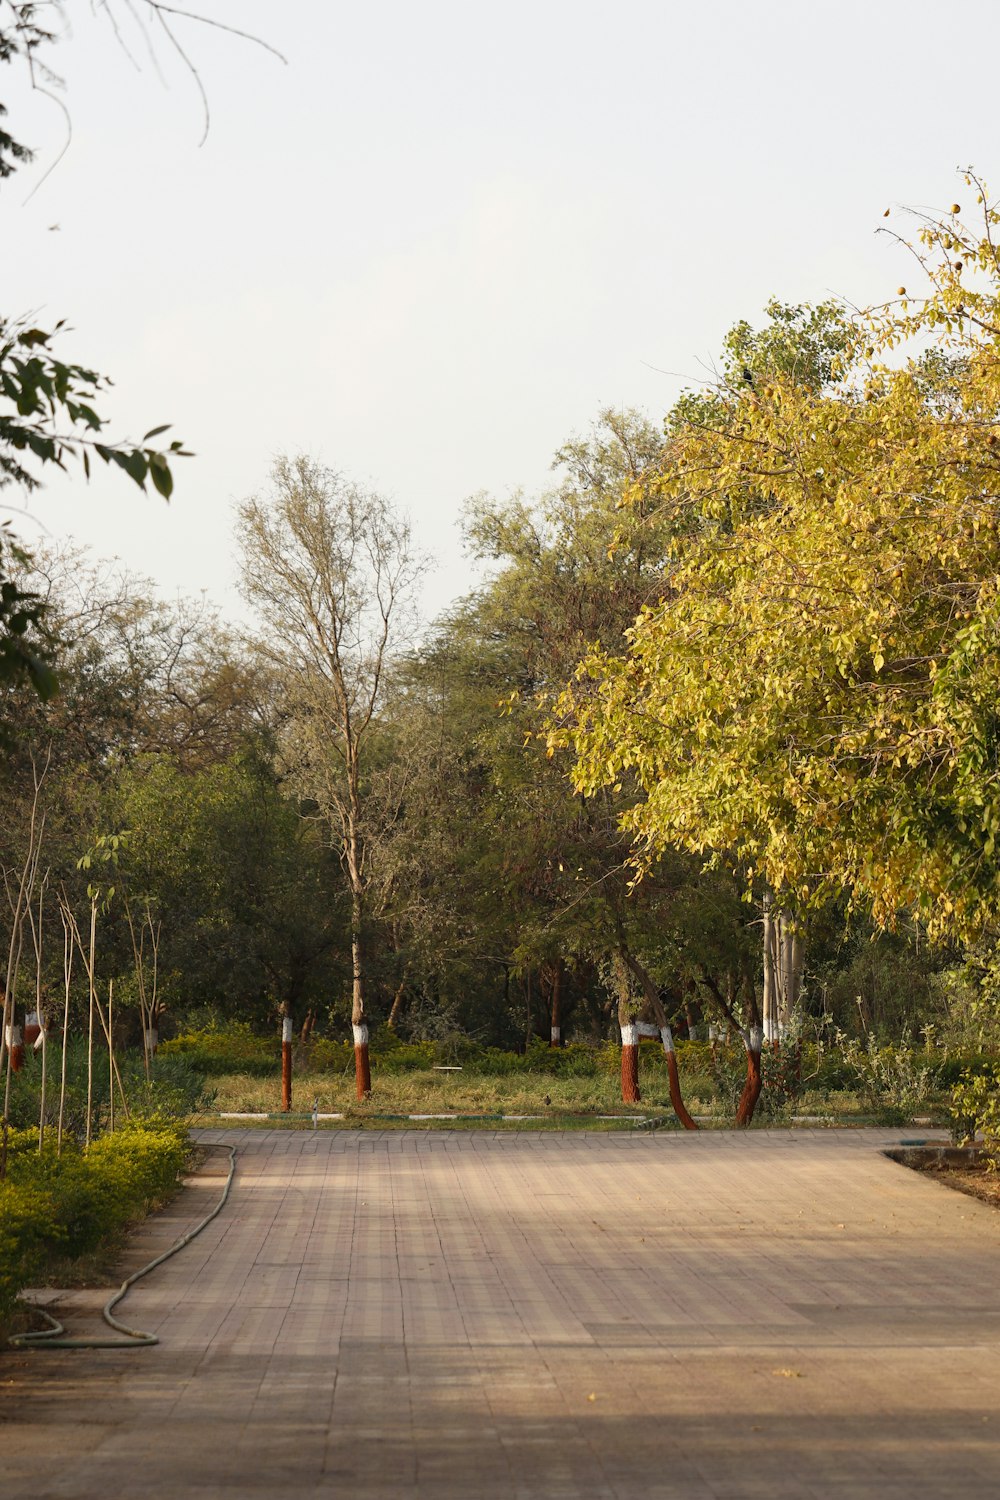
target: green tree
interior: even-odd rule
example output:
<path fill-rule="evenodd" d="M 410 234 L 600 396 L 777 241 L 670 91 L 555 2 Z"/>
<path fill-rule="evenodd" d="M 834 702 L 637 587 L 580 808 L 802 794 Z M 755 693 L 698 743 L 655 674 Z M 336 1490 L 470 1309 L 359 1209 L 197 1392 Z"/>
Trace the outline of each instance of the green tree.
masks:
<path fill-rule="evenodd" d="M 630 776 L 639 790 L 624 818 L 640 866 L 671 844 L 723 862 L 749 882 L 760 879 L 803 906 L 823 904 L 845 890 L 883 926 L 912 908 L 936 934 L 972 932 L 996 914 L 1000 889 L 995 852 L 1000 810 L 996 747 L 998 736 L 996 413 L 1000 406 L 1000 270 L 993 245 L 998 215 L 984 200 L 985 225 L 978 231 L 962 223 L 959 209 L 921 221 L 915 248 L 927 281 L 917 298 L 900 288 L 897 298 L 856 325 L 822 385 L 781 368 L 717 399 L 714 423 L 678 419 L 656 488 L 678 527 L 667 588 L 636 622 L 626 653 L 590 652 L 562 703 L 569 731 L 554 730 L 552 742 L 574 746 L 576 785 L 585 791 Z"/>
<path fill-rule="evenodd" d="M 390 852 L 400 868 L 401 929 L 423 921 L 463 955 L 463 973 L 479 973 L 477 991 L 489 1002 L 483 974 L 488 965 L 504 993 L 491 1004 L 508 1032 L 553 1034 L 572 1024 L 577 1035 L 608 1035 L 616 1004 L 626 1026 L 639 1018 L 628 1011 L 669 1007 L 669 1020 L 698 1006 L 688 987 L 708 973 L 726 992 L 729 970 L 741 971 L 745 914 L 730 883 L 701 875 L 696 861 L 674 854 L 629 898 L 628 841 L 617 824 L 624 788 L 602 788 L 591 797 L 574 796 L 566 781 L 567 762 L 539 738 L 543 699 L 563 679 L 586 640 L 596 634 L 622 648 L 635 613 L 659 586 L 671 531 L 640 508 L 621 509 L 622 492 L 656 470 L 663 440 L 636 414 L 605 413 L 589 436 L 560 450 L 558 484 L 538 504 L 475 502 L 470 519 L 471 544 L 496 565 L 493 578 L 442 622 L 411 667 L 388 712 L 404 741 L 419 703 L 418 753 L 407 773 L 404 816 L 397 822 Z M 706 941 L 712 923 L 695 920 L 699 904 L 716 902 L 723 887 L 733 951 L 724 957 Z M 600 979 L 615 959 L 633 978 L 609 992 Z M 537 1003 L 542 996 L 550 1008 L 543 1027 Z M 513 994 L 510 979 L 519 980 L 526 994 Z"/>
<path fill-rule="evenodd" d="M 281 674 L 290 711 L 283 742 L 304 795 L 311 797 L 343 864 L 350 898 L 353 979 L 352 1010 L 359 1098 L 370 1094 L 367 1012 L 366 904 L 370 885 L 369 842 L 380 830 L 371 824 L 374 805 L 367 796 L 365 761 L 384 691 L 391 651 L 405 634 L 413 588 L 423 564 L 411 546 L 409 527 L 385 500 L 301 456 L 295 460 L 279 459 L 273 470 L 271 495 L 249 499 L 240 507 L 240 541 L 244 595 L 258 611 L 265 631 L 260 647 Z"/>
<path fill-rule="evenodd" d="M 104 816 L 127 834 L 116 877 L 120 892 L 140 912 L 148 902 L 162 930 L 159 959 L 162 993 L 173 1008 L 199 1007 L 258 1023 L 268 1020 L 282 1003 L 294 1008 L 323 1005 L 343 970 L 346 933 L 345 911 L 329 900 L 330 856 L 314 824 L 300 816 L 299 804 L 282 790 L 266 757 L 251 744 L 232 758 L 189 773 L 163 755 L 139 761 L 117 780 L 106 801 Z M 118 913 L 118 964 L 127 971 L 130 950 Z"/>

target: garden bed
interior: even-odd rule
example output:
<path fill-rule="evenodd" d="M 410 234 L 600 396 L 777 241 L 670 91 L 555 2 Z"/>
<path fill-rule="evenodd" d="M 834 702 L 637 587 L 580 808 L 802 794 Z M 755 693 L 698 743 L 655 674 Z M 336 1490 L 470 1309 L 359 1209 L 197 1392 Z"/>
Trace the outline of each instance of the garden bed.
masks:
<path fill-rule="evenodd" d="M 993 1168 L 979 1146 L 962 1146 L 923 1144 L 902 1147 L 885 1152 L 891 1159 L 932 1177 L 943 1185 L 976 1198 L 996 1209 L 1000 1209 L 1000 1172 Z"/>
<path fill-rule="evenodd" d="M 177 1124 L 146 1123 L 106 1134 L 82 1151 L 71 1141 L 58 1156 L 52 1142 L 39 1154 L 35 1131 L 11 1132 L 7 1179 L 0 1184 L 0 1319 L 12 1314 L 20 1289 L 54 1279 L 68 1285 L 72 1279 L 87 1282 L 106 1271 L 109 1259 L 118 1254 L 126 1228 L 173 1192 L 187 1153 L 186 1131 Z"/>

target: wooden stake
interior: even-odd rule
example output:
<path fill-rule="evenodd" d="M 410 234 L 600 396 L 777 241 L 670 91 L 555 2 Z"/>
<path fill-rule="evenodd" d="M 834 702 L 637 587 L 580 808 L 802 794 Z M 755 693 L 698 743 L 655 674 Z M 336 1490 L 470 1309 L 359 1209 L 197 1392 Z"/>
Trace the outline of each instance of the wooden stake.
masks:
<path fill-rule="evenodd" d="M 64 933 L 64 982 L 65 996 L 62 1035 L 62 1047 L 59 1108 L 57 1134 L 57 1154 L 61 1155 L 63 1136 L 66 1087 L 68 1034 L 71 983 L 73 963 L 73 935 L 67 915 L 67 909 L 63 900 L 60 904 L 60 912 Z"/>
<path fill-rule="evenodd" d="M 46 1017 L 43 1012 L 42 997 L 43 919 L 45 885 L 48 878 L 47 872 L 39 892 L 37 932 L 32 922 L 32 932 L 36 958 L 36 1014 L 40 1028 L 41 1048 L 41 1081 L 40 1092 L 38 1152 L 42 1154 L 44 1142 L 47 1080 L 47 1032 Z"/>
<path fill-rule="evenodd" d="M 96 938 L 96 913 L 97 907 L 96 898 L 91 898 L 90 951 L 89 961 L 87 965 L 89 985 L 88 1048 L 87 1071 L 87 1101 L 85 1145 L 89 1146 L 92 1136 L 93 1066 L 93 1047 L 95 1000 L 94 973 Z"/>
<path fill-rule="evenodd" d="M 108 1002 L 108 1020 L 107 1035 L 109 1058 L 109 1131 L 113 1132 L 115 1128 L 114 1105 L 115 1065 L 113 1042 L 112 1009 L 113 1003 L 113 978 L 109 981 Z"/>

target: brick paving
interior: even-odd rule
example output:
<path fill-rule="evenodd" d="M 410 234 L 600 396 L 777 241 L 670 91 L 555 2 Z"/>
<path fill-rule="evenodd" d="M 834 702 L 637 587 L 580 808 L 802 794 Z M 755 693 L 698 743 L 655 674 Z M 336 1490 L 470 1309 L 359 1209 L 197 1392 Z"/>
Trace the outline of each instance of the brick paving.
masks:
<path fill-rule="evenodd" d="M 1000 1492 L 1000 1214 L 888 1160 L 878 1150 L 901 1132 L 830 1131 L 673 1134 L 215 1131 L 200 1137 L 239 1146 L 237 1177 L 229 1207 L 195 1242 L 129 1294 L 120 1315 L 162 1335 L 160 1347 L 132 1352 L 8 1353 L 0 1361 L 0 1494 L 7 1500 L 346 1498 L 365 1500 L 934 1500 L 996 1500 Z"/>

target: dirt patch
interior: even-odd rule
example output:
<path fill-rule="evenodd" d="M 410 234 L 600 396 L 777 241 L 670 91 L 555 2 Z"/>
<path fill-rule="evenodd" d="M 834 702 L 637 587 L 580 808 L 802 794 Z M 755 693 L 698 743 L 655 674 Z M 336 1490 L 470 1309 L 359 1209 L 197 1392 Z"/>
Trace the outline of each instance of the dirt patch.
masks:
<path fill-rule="evenodd" d="M 964 1165 L 953 1165 L 946 1162 L 931 1162 L 915 1168 L 933 1177 L 944 1185 L 979 1199 L 1000 1210 L 1000 1172 L 992 1169 L 984 1162 L 980 1161 Z"/>
<path fill-rule="evenodd" d="M 886 1150 L 884 1154 L 902 1165 L 931 1176 L 943 1185 L 972 1196 L 1000 1210 L 1000 1171 L 990 1166 L 980 1146 L 957 1146 L 938 1143 L 917 1143 L 913 1142 Z"/>

